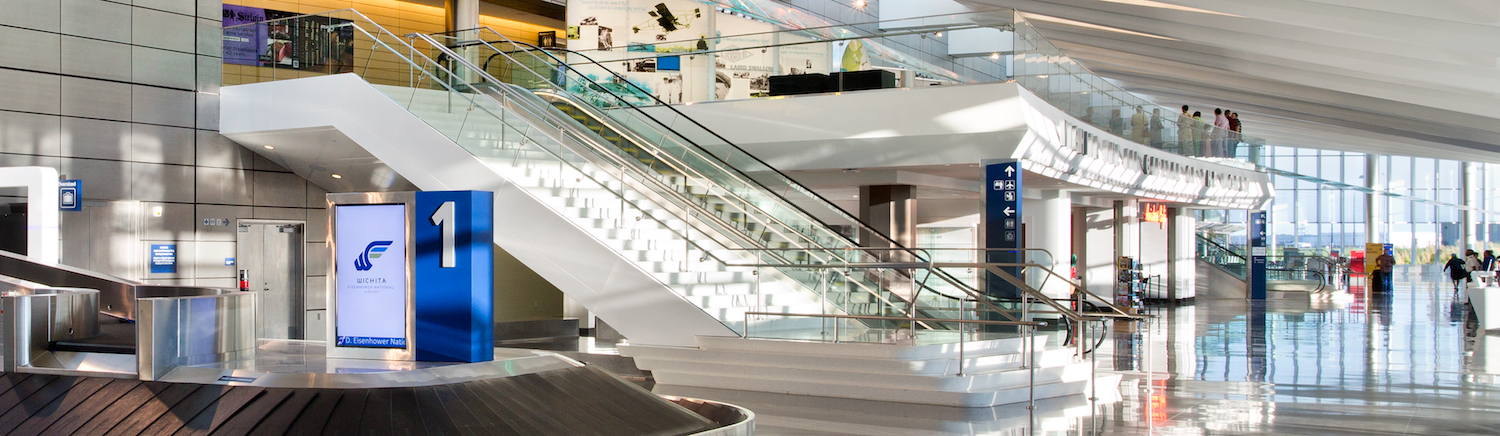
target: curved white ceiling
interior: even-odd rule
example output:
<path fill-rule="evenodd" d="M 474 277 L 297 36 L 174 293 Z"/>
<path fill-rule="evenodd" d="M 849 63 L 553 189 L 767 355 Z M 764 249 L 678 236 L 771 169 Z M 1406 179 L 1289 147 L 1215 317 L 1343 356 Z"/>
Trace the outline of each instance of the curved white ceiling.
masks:
<path fill-rule="evenodd" d="M 1500 163 L 1500 11 L 1500 2 L 1489 0 L 1259 0 L 1252 2 L 1237 0 L 957 0 L 975 7 L 1011 7 L 1033 16 L 1031 22 L 1060 49 L 1090 69 L 1129 90 L 1166 106 L 1225 107 L 1241 113 L 1247 135 L 1263 137 L 1273 144 Z"/>

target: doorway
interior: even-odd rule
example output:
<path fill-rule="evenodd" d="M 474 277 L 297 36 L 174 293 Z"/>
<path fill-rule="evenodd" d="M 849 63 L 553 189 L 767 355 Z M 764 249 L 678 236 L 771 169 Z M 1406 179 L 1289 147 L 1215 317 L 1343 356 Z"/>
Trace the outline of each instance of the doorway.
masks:
<path fill-rule="evenodd" d="M 257 293 L 257 334 L 260 339 L 305 339 L 304 292 L 305 276 L 304 272 L 305 222 L 257 220 L 239 220 L 237 226 L 236 261 L 240 286 Z"/>

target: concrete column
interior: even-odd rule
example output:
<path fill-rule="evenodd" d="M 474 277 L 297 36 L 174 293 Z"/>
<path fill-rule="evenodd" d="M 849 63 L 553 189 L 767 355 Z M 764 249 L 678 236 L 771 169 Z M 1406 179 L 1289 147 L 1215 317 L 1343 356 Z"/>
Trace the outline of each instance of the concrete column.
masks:
<path fill-rule="evenodd" d="M 1169 212 L 1168 273 L 1167 293 L 1169 299 L 1178 300 L 1195 297 L 1197 268 L 1195 247 L 1196 243 L 1196 217 L 1191 209 L 1175 208 Z"/>
<path fill-rule="evenodd" d="M 1036 208 L 1027 208 L 1026 213 L 1032 218 L 1028 229 L 1032 237 L 1028 242 L 1028 248 L 1038 248 L 1047 250 L 1052 256 L 1050 268 L 1061 277 L 1068 277 L 1072 249 L 1072 203 L 1070 193 L 1062 190 L 1043 190 Z M 1071 287 L 1054 277 L 1048 279 L 1045 286 L 1041 289 L 1042 293 L 1055 299 L 1064 299 L 1071 296 Z"/>
<path fill-rule="evenodd" d="M 1080 273 L 1089 291 L 1099 296 L 1112 296 L 1116 278 L 1115 267 L 1117 221 L 1115 219 L 1115 209 L 1089 209 L 1081 224 L 1085 238 L 1079 264 Z"/>
<path fill-rule="evenodd" d="M 1383 243 L 1380 234 L 1387 215 L 1384 210 L 1385 203 L 1383 196 L 1370 193 L 1366 195 L 1366 212 L 1365 221 L 1366 243 Z M 1384 190 L 1386 186 L 1384 178 L 1379 174 L 1378 162 L 1379 155 L 1366 154 L 1365 187 L 1374 190 Z"/>
<path fill-rule="evenodd" d="M 1139 260 L 1140 238 L 1139 224 L 1140 220 L 1140 211 L 1138 199 L 1115 201 L 1115 238 L 1116 258 L 1123 256 L 1129 256 Z"/>
<path fill-rule="evenodd" d="M 1467 207 L 1474 208 L 1478 204 L 1477 197 L 1478 191 L 1473 184 L 1478 180 L 1477 173 L 1477 165 L 1471 162 L 1461 162 L 1462 167 L 1460 181 L 1462 204 Z M 1484 248 L 1479 245 L 1475 225 L 1479 220 L 1476 212 L 1471 209 L 1460 211 L 1461 215 L 1460 243 L 1461 249 L 1472 249 L 1482 252 Z"/>
<path fill-rule="evenodd" d="M 909 185 L 872 185 L 860 187 L 859 205 L 859 218 L 873 228 L 905 247 L 916 247 L 916 203 L 914 187 Z M 862 231 L 860 235 L 860 244 L 867 247 L 885 247 L 889 245 L 876 235 L 867 231 Z"/>
<path fill-rule="evenodd" d="M 479 27 L 479 6 L 480 0 L 445 0 L 446 17 L 448 20 L 449 31 L 473 29 Z"/>

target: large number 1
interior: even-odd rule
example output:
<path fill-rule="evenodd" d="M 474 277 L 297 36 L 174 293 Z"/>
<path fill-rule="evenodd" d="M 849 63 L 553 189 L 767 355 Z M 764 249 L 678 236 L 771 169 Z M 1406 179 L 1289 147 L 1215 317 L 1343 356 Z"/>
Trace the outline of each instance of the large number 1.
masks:
<path fill-rule="evenodd" d="M 440 206 L 430 218 L 432 223 L 440 227 L 442 234 L 442 247 L 440 267 L 445 268 L 453 268 L 456 266 L 455 245 L 455 223 L 456 225 L 455 204 L 453 201 L 446 201 Z"/>

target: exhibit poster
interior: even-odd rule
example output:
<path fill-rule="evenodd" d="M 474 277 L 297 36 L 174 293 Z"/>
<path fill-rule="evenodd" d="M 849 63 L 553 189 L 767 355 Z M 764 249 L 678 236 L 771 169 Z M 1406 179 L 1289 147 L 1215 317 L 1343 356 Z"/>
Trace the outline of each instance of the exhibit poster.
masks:
<path fill-rule="evenodd" d="M 566 23 L 568 27 L 567 49 L 577 51 L 608 51 L 619 45 L 624 45 L 628 34 L 626 22 L 631 0 L 571 0 L 566 6 L 566 15 L 571 22 Z M 627 33 L 621 35 L 621 30 Z"/>
<path fill-rule="evenodd" d="M 839 71 L 861 71 L 870 69 L 871 65 L 865 44 L 860 40 L 850 40 L 846 41 L 837 41 L 833 43 L 832 54 L 832 58 L 837 65 Z"/>
<path fill-rule="evenodd" d="M 407 229 L 405 204 L 389 205 L 341 205 L 336 207 L 336 281 L 336 312 L 335 329 L 336 345 L 342 347 L 405 348 L 407 344 L 406 332 L 407 306 Z"/>
<path fill-rule="evenodd" d="M 728 14 L 719 13 L 716 22 L 717 40 L 715 96 L 715 100 L 742 99 L 765 94 L 769 91 L 769 77 L 772 72 L 774 59 L 771 47 L 775 41 L 772 33 L 777 29 L 772 24 Z"/>
<path fill-rule="evenodd" d="M 326 73 L 353 72 L 353 29 L 349 20 L 317 16 L 300 17 L 298 13 L 225 4 L 222 9 L 222 24 L 226 27 L 250 23 L 265 22 L 260 25 L 238 27 L 224 30 L 223 41 L 224 62 L 231 64 L 308 70 Z"/>
<path fill-rule="evenodd" d="M 778 57 L 779 75 L 800 74 L 829 73 L 828 64 L 830 43 L 824 42 L 813 42 L 812 38 L 789 33 L 785 33 L 780 36 Z M 804 44 L 796 44 L 799 42 L 809 42 Z"/>

